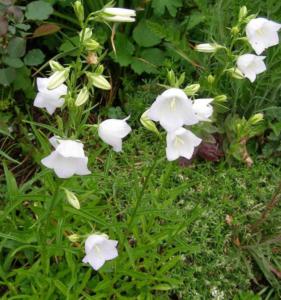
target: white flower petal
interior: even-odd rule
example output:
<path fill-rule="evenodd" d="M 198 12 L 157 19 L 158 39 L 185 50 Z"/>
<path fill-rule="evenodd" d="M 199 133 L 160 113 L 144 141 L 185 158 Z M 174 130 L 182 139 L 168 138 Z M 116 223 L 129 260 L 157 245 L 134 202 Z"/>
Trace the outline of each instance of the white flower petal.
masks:
<path fill-rule="evenodd" d="M 210 104 L 213 100 L 213 98 L 205 98 L 203 99 L 198 99 L 194 100 L 193 105 L 193 109 L 196 116 L 200 121 L 209 121 L 209 118 L 212 116 L 213 112 L 213 108 Z"/>
<path fill-rule="evenodd" d="M 192 157 L 195 147 L 196 147 L 200 144 L 202 140 L 196 136 L 190 131 L 185 129 L 186 128 L 180 128 L 175 131 L 176 132 L 171 132 L 167 134 L 167 139 L 166 137 L 167 144 L 166 151 L 167 159 L 170 160 L 174 160 L 180 157 L 184 157 L 188 159 Z"/>
<path fill-rule="evenodd" d="M 91 174 L 91 172 L 88 168 L 87 166 L 88 162 L 88 158 L 87 157 L 78 159 L 77 160 L 75 173 L 78 175 L 87 175 Z"/>
<path fill-rule="evenodd" d="M 87 255 L 95 245 L 103 242 L 109 239 L 104 235 L 97 234 L 93 234 L 89 236 L 88 236 L 85 243 L 85 251 Z"/>
<path fill-rule="evenodd" d="M 82 158 L 86 157 L 85 156 L 83 148 L 83 144 L 81 142 L 70 140 L 61 140 L 59 144 L 56 149 L 56 151 L 60 154 L 65 157 Z"/>
<path fill-rule="evenodd" d="M 92 267 L 93 269 L 97 271 L 98 270 L 104 265 L 105 261 L 105 259 L 101 256 L 100 256 L 98 252 L 93 249 L 92 252 L 88 253 L 83 259 L 82 261 L 85 263 L 89 263 Z"/>
<path fill-rule="evenodd" d="M 106 240 L 108 241 L 104 241 L 100 246 L 100 250 L 102 251 L 102 255 L 105 259 L 106 260 L 111 260 L 117 257 L 118 256 L 118 252 L 116 248 L 118 242 L 113 240 Z"/>

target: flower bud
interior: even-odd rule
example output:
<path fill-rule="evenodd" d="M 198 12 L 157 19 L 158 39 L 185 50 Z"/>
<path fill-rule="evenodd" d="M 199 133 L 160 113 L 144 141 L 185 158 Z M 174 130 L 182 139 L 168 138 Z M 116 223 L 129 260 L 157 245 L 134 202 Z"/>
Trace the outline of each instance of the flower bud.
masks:
<path fill-rule="evenodd" d="M 141 124 L 148 130 L 157 134 L 158 135 L 160 134 L 154 122 L 147 117 L 147 113 L 148 111 L 149 110 L 145 111 L 142 115 L 140 119 Z"/>
<path fill-rule="evenodd" d="M 95 71 L 95 72 L 97 75 L 101 75 L 104 71 L 104 66 L 101 64 L 100 64 Z"/>
<path fill-rule="evenodd" d="M 247 12 L 247 7 L 246 6 L 242 6 L 240 9 L 239 14 L 239 21 L 241 21 L 247 16 L 248 10 Z"/>
<path fill-rule="evenodd" d="M 80 236 L 77 234 L 74 234 L 67 236 L 70 241 L 74 243 L 79 241 L 80 240 Z"/>
<path fill-rule="evenodd" d="M 111 85 L 110 84 L 107 80 L 103 75 L 99 75 L 92 73 L 88 72 L 86 73 L 88 78 L 88 79 L 92 85 L 93 85 L 98 88 L 105 90 L 109 90 L 111 89 Z"/>
<path fill-rule="evenodd" d="M 215 77 L 214 76 L 210 74 L 209 76 L 208 74 L 207 80 L 209 84 L 213 84 L 215 80 Z"/>
<path fill-rule="evenodd" d="M 231 28 L 231 32 L 233 35 L 237 35 L 240 31 L 239 27 L 237 26 L 235 26 Z"/>
<path fill-rule="evenodd" d="M 75 106 L 77 106 L 77 107 L 82 105 L 86 102 L 88 101 L 89 97 L 89 92 L 87 88 L 88 87 L 83 87 L 80 91 L 75 102 Z"/>
<path fill-rule="evenodd" d="M 244 76 L 242 72 L 237 68 L 229 68 L 231 69 L 227 69 L 227 70 L 233 78 L 241 80 L 242 79 L 244 79 Z"/>
<path fill-rule="evenodd" d="M 53 72 L 59 71 L 63 71 L 64 69 L 64 68 L 60 63 L 53 60 L 52 60 L 50 61 L 49 62 L 50 68 L 51 68 Z"/>
<path fill-rule="evenodd" d="M 70 191 L 65 188 L 64 187 L 64 191 L 66 195 L 66 198 L 69 204 L 75 208 L 78 209 L 80 209 L 80 203 L 78 199 L 74 193 Z"/>
<path fill-rule="evenodd" d="M 135 10 L 120 8 L 108 7 L 103 9 L 102 17 L 105 21 L 114 22 L 134 22 L 135 20 L 136 12 Z"/>
<path fill-rule="evenodd" d="M 92 35 L 92 30 L 89 28 L 85 28 L 84 32 L 84 36 L 83 33 L 83 29 L 79 34 L 80 40 L 81 42 L 85 42 L 90 39 L 91 39 Z"/>
<path fill-rule="evenodd" d="M 192 96 L 196 94 L 199 90 L 200 88 L 200 84 L 193 84 L 186 86 L 183 91 L 184 91 L 187 96 Z"/>
<path fill-rule="evenodd" d="M 85 43 L 84 41 L 84 46 L 85 46 L 87 50 L 92 51 L 94 51 L 98 49 L 99 47 L 100 49 L 100 44 L 96 41 L 94 39 L 91 39 L 87 40 Z"/>
<path fill-rule="evenodd" d="M 215 43 L 209 44 L 211 43 L 202 43 L 204 44 L 199 44 L 195 46 L 194 50 L 199 52 L 208 53 L 213 53 L 217 51 L 219 49 L 223 47 Z"/>
<path fill-rule="evenodd" d="M 224 95 L 219 95 L 214 97 L 214 103 L 222 103 L 227 102 L 227 96 L 223 94 Z"/>
<path fill-rule="evenodd" d="M 76 0 L 73 6 L 74 10 L 76 16 L 79 21 L 80 25 L 83 23 L 84 19 L 84 8 L 81 2 L 81 1 L 78 0 L 77 2 Z"/>
<path fill-rule="evenodd" d="M 56 71 L 51 75 L 49 83 L 47 87 L 47 89 L 51 90 L 56 88 L 66 81 L 69 75 L 70 69 L 71 68 L 65 68 L 64 70 L 60 71 Z"/>
<path fill-rule="evenodd" d="M 263 121 L 264 115 L 262 113 L 258 113 L 254 115 L 249 119 L 249 122 L 253 125 L 255 125 L 260 122 Z"/>
<path fill-rule="evenodd" d="M 175 86 L 176 83 L 176 79 L 175 74 L 173 70 L 171 70 L 167 72 L 167 78 L 169 82 L 169 83 L 171 86 Z"/>

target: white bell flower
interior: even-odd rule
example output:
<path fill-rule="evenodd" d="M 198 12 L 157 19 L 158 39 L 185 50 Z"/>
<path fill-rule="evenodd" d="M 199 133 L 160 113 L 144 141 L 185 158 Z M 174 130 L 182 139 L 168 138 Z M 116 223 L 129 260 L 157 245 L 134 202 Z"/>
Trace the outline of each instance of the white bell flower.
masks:
<path fill-rule="evenodd" d="M 166 140 L 167 141 L 166 154 L 168 160 L 171 161 L 178 159 L 179 157 L 183 157 L 187 159 L 191 158 L 194 152 L 195 147 L 196 147 L 200 144 L 202 140 L 195 135 L 190 131 L 182 127 L 173 132 L 168 132 Z"/>
<path fill-rule="evenodd" d="M 46 108 L 46 109 L 51 116 L 54 112 L 57 107 L 62 107 L 64 103 L 64 99 L 62 97 L 67 94 L 67 87 L 65 84 L 61 84 L 61 85 L 54 89 L 50 90 L 47 88 L 49 84 L 50 80 L 50 78 L 37 78 L 37 82 L 38 92 L 34 101 L 34 106 L 41 108 Z"/>
<path fill-rule="evenodd" d="M 278 31 L 280 30 L 281 26 L 281 24 L 275 22 L 267 19 L 265 18 L 256 18 L 251 20 L 250 20 L 246 27 L 246 34 L 250 44 L 255 51 L 258 55 L 260 54 L 266 49 L 279 43 Z"/>
<path fill-rule="evenodd" d="M 238 68 L 244 75 L 246 77 L 252 82 L 254 82 L 256 78 L 256 75 L 260 74 L 266 70 L 266 66 L 264 62 L 265 56 L 257 56 L 253 54 L 246 54 L 239 56 L 237 60 L 237 66 Z"/>
<path fill-rule="evenodd" d="M 85 243 L 85 249 L 86 255 L 81 262 L 85 263 L 89 263 L 95 271 L 101 268 L 107 260 L 111 260 L 117 257 L 118 256 L 118 252 L 116 248 L 118 243 L 118 241 L 114 240 L 109 240 L 108 236 L 103 234 L 100 235 L 94 234 L 88 237 Z"/>
<path fill-rule="evenodd" d="M 132 130 L 130 126 L 129 126 L 126 121 L 130 118 L 128 117 L 122 120 L 114 119 L 108 119 L 104 121 L 99 125 L 98 132 L 100 138 L 106 143 L 112 146 L 114 151 L 118 152 L 122 151 L 122 139 L 128 135 Z"/>
<path fill-rule="evenodd" d="M 176 88 L 170 88 L 158 96 L 150 108 L 147 112 L 147 117 L 154 121 L 159 121 L 161 126 L 168 132 L 173 131 L 184 125 L 192 125 L 198 123 L 199 120 L 193 112 L 192 103 L 183 90 Z"/>
<path fill-rule="evenodd" d="M 41 160 L 42 164 L 48 168 L 53 169 L 57 176 L 61 178 L 69 178 L 75 174 L 80 175 L 87 175 L 91 173 L 87 167 L 88 159 L 85 155 L 83 148 L 83 144 L 79 141 L 69 140 L 64 140 L 57 137 L 53 137 L 48 139 L 55 149 L 50 155 L 46 157 Z"/>
<path fill-rule="evenodd" d="M 211 121 L 208 119 L 212 116 L 213 112 L 213 107 L 209 104 L 215 99 L 211 98 L 206 98 L 204 99 L 198 99 L 194 100 L 193 105 L 193 110 L 195 114 L 199 121 Z"/>
<path fill-rule="evenodd" d="M 103 19 L 110 22 L 135 22 L 136 12 L 135 10 L 122 8 L 107 7 L 102 11 L 106 14 L 103 15 Z"/>

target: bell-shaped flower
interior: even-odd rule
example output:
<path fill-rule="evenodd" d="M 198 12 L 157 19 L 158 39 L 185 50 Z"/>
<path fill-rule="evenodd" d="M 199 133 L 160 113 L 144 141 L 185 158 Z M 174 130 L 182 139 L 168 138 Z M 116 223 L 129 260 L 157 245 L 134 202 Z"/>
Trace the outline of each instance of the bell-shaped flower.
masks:
<path fill-rule="evenodd" d="M 254 82 L 256 78 L 256 75 L 260 74 L 266 70 L 266 66 L 264 62 L 265 56 L 257 56 L 253 54 L 246 54 L 239 56 L 237 60 L 237 66 L 238 68 L 244 75 L 246 77 L 252 82 Z"/>
<path fill-rule="evenodd" d="M 111 260 L 117 257 L 118 255 L 117 247 L 118 241 L 114 240 L 110 240 L 107 235 L 101 234 L 102 235 L 93 234 L 88 237 L 85 243 L 85 248 L 86 256 L 82 259 L 83 263 L 89 263 L 95 271 L 99 269 L 103 266 L 106 261 Z"/>
<path fill-rule="evenodd" d="M 250 44 L 255 51 L 258 55 L 260 54 L 266 49 L 279 43 L 278 31 L 280 30 L 281 26 L 281 24 L 275 22 L 267 19 L 265 18 L 256 18 L 251 20 L 250 20 L 246 27 L 246 34 Z"/>
<path fill-rule="evenodd" d="M 187 159 L 191 159 L 192 156 L 196 147 L 200 144 L 202 140 L 195 135 L 190 131 L 182 127 L 173 132 L 168 132 L 166 140 L 167 144 L 166 151 L 166 155 L 168 160 L 171 161 L 178 159 L 179 157 L 183 157 Z"/>
<path fill-rule="evenodd" d="M 110 22 L 135 22 L 136 12 L 135 10 L 122 8 L 106 7 L 108 8 L 103 9 L 104 15 L 103 14 L 103 19 Z"/>
<path fill-rule="evenodd" d="M 79 141 L 69 140 L 64 140 L 57 137 L 53 137 L 49 140 L 55 149 L 50 155 L 46 157 L 41 160 L 42 164 L 48 168 L 53 169 L 57 176 L 61 178 L 69 178 L 75 174 L 80 175 L 87 175 L 91 173 L 87 167 L 88 159 L 85 155 L 83 148 L 83 144 Z"/>
<path fill-rule="evenodd" d="M 204 99 L 198 99 L 194 100 L 193 105 L 193 110 L 195 114 L 199 121 L 210 121 L 209 119 L 212 115 L 213 111 L 213 107 L 209 104 L 215 99 L 211 98 L 206 98 Z"/>
<path fill-rule="evenodd" d="M 173 131 L 184 125 L 192 125 L 198 123 L 198 119 L 193 112 L 192 103 L 183 90 L 176 88 L 170 88 L 157 97 L 155 101 L 147 112 L 147 117 L 154 121 L 159 121 L 161 126 L 168 132 Z"/>
<path fill-rule="evenodd" d="M 129 126 L 126 121 L 130 118 L 128 117 L 122 120 L 114 119 L 108 119 L 104 121 L 99 125 L 98 132 L 100 138 L 106 143 L 112 146 L 114 151 L 118 152 L 122 151 L 122 139 L 128 135 L 132 130 L 130 126 Z"/>
<path fill-rule="evenodd" d="M 50 90 L 46 87 L 48 87 L 50 81 L 50 77 L 48 78 L 37 78 L 37 82 L 38 92 L 34 101 L 34 106 L 41 108 L 46 108 L 46 109 L 51 116 L 54 112 L 56 108 L 63 106 L 64 102 L 63 96 L 67 94 L 67 86 L 63 84 L 54 89 Z"/>

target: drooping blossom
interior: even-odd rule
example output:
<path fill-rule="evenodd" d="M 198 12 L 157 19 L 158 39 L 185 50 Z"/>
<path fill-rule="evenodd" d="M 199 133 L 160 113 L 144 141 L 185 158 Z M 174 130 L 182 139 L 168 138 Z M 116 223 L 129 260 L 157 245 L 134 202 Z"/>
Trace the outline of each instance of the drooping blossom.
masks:
<path fill-rule="evenodd" d="M 252 82 L 254 82 L 256 78 L 256 75 L 260 74 L 266 70 L 266 66 L 264 62 L 265 56 L 257 56 L 253 54 L 246 54 L 239 56 L 237 60 L 237 66 L 238 68 L 244 75 L 247 78 Z"/>
<path fill-rule="evenodd" d="M 209 104 L 215 99 L 211 98 L 205 98 L 203 99 L 198 99 L 194 100 L 193 105 L 193 110 L 195 114 L 199 121 L 211 121 L 208 119 L 212 116 L 213 112 L 213 107 Z"/>
<path fill-rule="evenodd" d="M 129 126 L 126 121 L 130 118 L 128 117 L 122 120 L 114 119 L 108 119 L 104 121 L 99 125 L 98 132 L 100 138 L 106 143 L 112 146 L 114 151 L 118 152 L 122 151 L 122 139 L 126 137 L 132 130 L 130 126 Z"/>
<path fill-rule="evenodd" d="M 118 241 L 114 240 L 110 240 L 107 235 L 102 234 L 98 235 L 99 234 L 93 234 L 88 237 L 85 243 L 85 250 L 86 256 L 82 259 L 83 263 L 89 263 L 95 271 L 99 269 L 103 266 L 106 261 L 111 260 L 117 257 L 118 255 L 117 247 Z"/>
<path fill-rule="evenodd" d="M 103 19 L 110 22 L 135 22 L 136 12 L 135 10 L 122 8 L 106 7 L 108 8 L 103 9 L 104 15 L 103 14 Z"/>
<path fill-rule="evenodd" d="M 69 178 L 75 174 L 80 175 L 87 175 L 91 173 L 87 167 L 88 159 L 85 155 L 83 148 L 83 144 L 79 141 L 69 140 L 64 140 L 58 137 L 53 137 L 49 139 L 49 140 L 52 145 L 55 149 L 50 155 L 46 157 L 41 160 L 42 164 L 48 168 L 53 169 L 57 176 L 61 178 Z"/>
<path fill-rule="evenodd" d="M 63 96 L 67 94 L 67 86 L 64 84 L 62 84 L 58 87 L 54 89 L 50 90 L 47 88 L 49 84 L 50 80 L 50 76 L 49 78 L 37 78 L 37 82 L 38 92 L 34 101 L 34 106 L 41 108 L 46 108 L 47 112 L 51 115 L 53 114 L 56 109 L 56 108 L 61 107 L 63 106 L 64 102 Z"/>
<path fill-rule="evenodd" d="M 183 157 L 187 159 L 191 158 L 196 147 L 200 144 L 202 140 L 195 135 L 190 131 L 182 127 L 172 132 L 168 132 L 166 140 L 167 141 L 166 154 L 168 160 L 171 161 L 178 159 L 179 157 Z"/>
<path fill-rule="evenodd" d="M 250 20 L 246 27 L 246 34 L 250 44 L 257 54 L 259 55 L 266 49 L 279 43 L 279 39 L 278 32 L 281 28 L 281 24 L 275 22 L 264 18 L 259 17 L 261 18 L 257 18 Z"/>
<path fill-rule="evenodd" d="M 191 100 L 187 97 L 183 90 L 176 88 L 170 88 L 157 97 L 155 101 L 147 112 L 147 117 L 154 121 L 159 121 L 161 126 L 168 132 L 171 132 L 185 125 L 192 125 L 198 123 L 198 119 L 193 111 L 192 104 Z"/>

